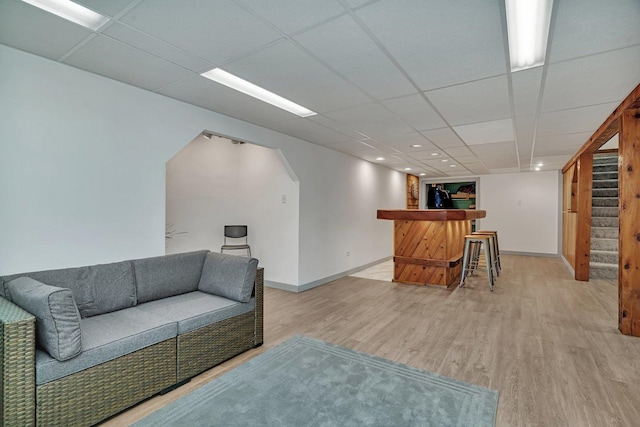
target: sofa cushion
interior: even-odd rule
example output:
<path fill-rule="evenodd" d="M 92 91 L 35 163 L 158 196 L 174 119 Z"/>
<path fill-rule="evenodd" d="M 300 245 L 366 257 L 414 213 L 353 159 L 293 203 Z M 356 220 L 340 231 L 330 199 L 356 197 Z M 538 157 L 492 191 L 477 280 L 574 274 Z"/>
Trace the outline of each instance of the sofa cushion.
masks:
<path fill-rule="evenodd" d="M 80 315 L 74 301 L 71 290 L 47 285 L 27 277 L 21 277 L 8 282 L 7 288 L 13 302 L 36 317 L 36 342 L 54 358 L 60 361 L 68 360 L 82 353 L 82 336 L 80 322 Z"/>
<path fill-rule="evenodd" d="M 257 259 L 210 252 L 206 256 L 198 288 L 198 290 L 212 294 L 225 297 L 240 302 L 247 302 L 250 300 L 254 286 L 258 262 Z"/>
<path fill-rule="evenodd" d="M 40 385 L 72 374 L 108 361 L 177 336 L 177 325 L 175 321 L 137 310 L 137 306 L 89 318 L 81 319 L 83 343 L 83 352 L 75 358 L 61 362 L 50 357 L 46 352 L 36 351 L 36 384 Z"/>
<path fill-rule="evenodd" d="M 138 305 L 136 309 L 153 315 L 165 317 L 178 323 L 178 334 L 182 334 L 238 315 L 247 313 L 255 309 L 255 297 L 246 303 L 242 303 L 218 296 L 196 291 Z"/>
<path fill-rule="evenodd" d="M 136 282 L 138 303 L 142 303 L 197 290 L 207 250 L 176 254 L 143 259 L 133 260 Z"/>
<path fill-rule="evenodd" d="M 71 289 L 75 302 L 82 317 L 88 317 L 130 307 L 136 305 L 136 291 L 131 260 L 115 263 L 75 268 L 25 273 L 16 275 L 7 276 L 3 279 L 8 282 L 15 278 L 25 276 L 52 286 Z"/>

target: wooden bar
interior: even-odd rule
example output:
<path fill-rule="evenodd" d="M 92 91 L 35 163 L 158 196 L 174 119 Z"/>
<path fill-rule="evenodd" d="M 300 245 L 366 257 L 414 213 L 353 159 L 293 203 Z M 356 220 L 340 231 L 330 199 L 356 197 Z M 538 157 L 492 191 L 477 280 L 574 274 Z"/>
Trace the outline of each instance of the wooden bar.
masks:
<path fill-rule="evenodd" d="M 396 282 L 418 285 L 433 285 L 447 287 L 459 279 L 464 243 L 464 236 L 471 233 L 471 220 L 486 217 L 486 212 L 482 210 L 440 209 L 428 210 L 377 210 L 377 219 L 394 220 L 394 276 L 392 280 Z"/>

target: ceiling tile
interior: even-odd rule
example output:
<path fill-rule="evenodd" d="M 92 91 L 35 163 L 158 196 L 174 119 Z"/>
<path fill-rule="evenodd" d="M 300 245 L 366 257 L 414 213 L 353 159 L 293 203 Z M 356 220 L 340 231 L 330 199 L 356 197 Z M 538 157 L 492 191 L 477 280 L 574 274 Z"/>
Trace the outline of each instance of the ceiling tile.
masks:
<path fill-rule="evenodd" d="M 563 0 L 557 2 L 558 9 L 554 29 L 549 62 L 554 63 L 560 61 L 624 47 L 640 43 L 640 2 L 636 0 Z"/>
<path fill-rule="evenodd" d="M 161 94 L 226 115 L 257 124 L 265 126 L 272 123 L 288 120 L 297 116 L 231 89 L 200 76 L 196 76 L 164 88 L 159 91 Z"/>
<path fill-rule="evenodd" d="M 486 144 L 474 146 L 473 149 L 477 156 L 488 169 L 508 167 L 506 168 L 518 167 L 518 160 L 515 148 L 515 144 L 512 140 L 511 142 L 502 142 L 490 144 Z"/>
<path fill-rule="evenodd" d="M 451 148 L 448 148 L 444 150 L 451 156 L 456 158 L 464 156 L 473 156 L 473 153 L 469 148 L 465 147 L 455 147 Z"/>
<path fill-rule="evenodd" d="M 338 132 L 349 136 L 353 139 L 361 139 L 367 135 L 360 133 L 355 130 L 343 125 L 331 118 L 323 116 L 322 114 L 318 114 L 307 118 L 319 124 L 332 129 Z"/>
<path fill-rule="evenodd" d="M 550 65 L 549 64 L 542 106 L 543 112 L 572 108 L 580 106 L 622 101 L 640 81 L 640 45 L 634 47 Z M 640 29 L 640 20 L 637 25 Z"/>
<path fill-rule="evenodd" d="M 503 119 L 511 117 L 507 77 L 505 75 L 431 91 L 425 93 L 435 107 L 451 125 L 461 125 Z"/>
<path fill-rule="evenodd" d="M 469 164 L 465 165 L 466 168 L 473 173 L 482 175 L 483 174 L 488 174 L 491 172 L 481 163 L 471 163 L 473 164 Z"/>
<path fill-rule="evenodd" d="M 76 3 L 82 4 L 88 8 L 93 10 L 104 15 L 113 16 L 119 12 L 132 2 L 132 0 L 111 0 L 107 1 L 101 0 L 72 0 Z"/>
<path fill-rule="evenodd" d="M 106 29 L 103 34 L 135 47 L 158 57 L 198 73 L 204 72 L 214 68 L 213 64 L 177 48 L 130 27 L 117 23 Z"/>
<path fill-rule="evenodd" d="M 454 127 L 454 129 L 467 145 L 473 145 L 514 140 L 513 123 L 510 118 L 501 120 L 486 122 Z"/>
<path fill-rule="evenodd" d="M 70 65 L 146 89 L 155 90 L 168 84 L 191 75 L 189 71 L 128 46 L 122 43 L 103 36 L 97 36 L 65 60 L 64 62 Z"/>
<path fill-rule="evenodd" d="M 491 174 L 504 174 L 515 173 L 520 172 L 520 169 L 516 166 L 517 167 L 497 168 L 491 168 L 489 169 Z"/>
<path fill-rule="evenodd" d="M 171 0 L 154 0 L 141 3 L 122 17 L 122 21 L 149 34 L 214 63 L 218 63 L 243 54 L 281 38 L 280 34 L 230 0 L 209 1 L 185 0 L 178 2 Z"/>
<path fill-rule="evenodd" d="M 514 113 L 516 116 L 525 115 L 531 115 L 536 114 L 538 101 L 541 88 L 541 83 L 543 67 L 538 67 L 511 73 L 514 107 Z"/>
<path fill-rule="evenodd" d="M 246 5 L 287 34 L 292 34 L 304 29 L 315 25 L 332 17 L 345 13 L 345 9 L 341 6 L 339 2 L 334 0 L 325 0 L 321 1 L 313 0 L 271 0 L 267 1 L 261 0 L 240 0 L 239 2 Z"/>
<path fill-rule="evenodd" d="M 357 141 L 348 141 L 327 145 L 327 147 L 344 153 L 363 158 L 367 158 L 377 163 L 382 163 L 382 161 L 375 161 L 375 158 L 381 156 L 385 158 L 389 164 L 394 164 L 393 160 L 387 158 L 384 153 L 372 147 Z"/>
<path fill-rule="evenodd" d="M 593 132 L 600 126 L 616 107 L 619 103 L 610 103 L 592 106 L 565 110 L 541 114 L 540 116 L 537 134 L 539 136 L 557 135 L 582 132 Z"/>
<path fill-rule="evenodd" d="M 415 92 L 414 88 L 398 69 L 353 20 L 350 16 L 344 16 L 294 37 L 295 40 L 323 61 L 360 87 L 373 97 L 377 99 L 390 98 Z"/>
<path fill-rule="evenodd" d="M 18 0 L 7 0 L 0 3 L 0 43 L 48 58 L 58 59 L 77 44 L 88 36 L 93 33 L 92 31 Z"/>
<path fill-rule="evenodd" d="M 444 148 L 465 146 L 464 142 L 449 128 L 442 128 L 440 129 L 430 130 L 421 132 L 424 136 L 440 148 Z"/>
<path fill-rule="evenodd" d="M 412 152 L 411 155 L 414 158 L 418 160 L 423 160 L 421 161 L 428 160 L 438 159 L 440 158 L 449 157 L 444 151 L 440 150 L 433 149 L 431 150 L 422 151 L 416 152 Z M 433 156 L 432 153 L 438 153 L 438 156 Z"/>
<path fill-rule="evenodd" d="M 419 131 L 441 128 L 447 125 L 433 108 L 427 102 L 420 93 L 412 95 L 382 101 L 384 105 L 399 116 L 415 129 Z"/>
<path fill-rule="evenodd" d="M 281 42 L 227 64 L 223 68 L 227 71 L 319 113 L 344 108 L 355 105 L 370 102 L 370 99 L 359 90 L 348 83 L 290 42 Z"/>
<path fill-rule="evenodd" d="M 427 5 L 420 1 L 383 0 L 359 9 L 356 13 L 373 33 L 384 45 L 423 91 L 502 74 L 506 73 L 506 63 L 499 1 L 490 1 L 464 0 L 439 2 Z"/>
<path fill-rule="evenodd" d="M 430 150 L 437 148 L 423 136 L 417 132 L 413 132 L 409 133 L 393 135 L 377 137 L 375 139 L 384 144 L 394 148 L 402 152 L 410 152 Z M 421 145 L 421 147 L 411 147 L 411 145 Z"/>
<path fill-rule="evenodd" d="M 412 131 L 410 127 L 400 119 L 381 105 L 374 103 L 370 103 L 324 114 L 336 120 L 344 125 L 357 130 L 371 137 L 408 133 Z"/>
<path fill-rule="evenodd" d="M 282 122 L 271 123 L 268 127 L 277 131 L 317 144 L 324 145 L 353 140 L 349 136 L 339 133 L 306 118 L 296 118 Z"/>

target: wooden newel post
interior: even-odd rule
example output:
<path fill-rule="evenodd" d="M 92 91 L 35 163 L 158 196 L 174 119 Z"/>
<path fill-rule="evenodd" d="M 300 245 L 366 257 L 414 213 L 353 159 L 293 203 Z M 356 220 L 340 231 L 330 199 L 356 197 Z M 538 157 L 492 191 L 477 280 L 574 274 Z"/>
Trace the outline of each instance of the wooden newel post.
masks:
<path fill-rule="evenodd" d="M 622 113 L 620 121 L 619 148 L 619 230 L 620 234 L 619 243 L 619 329 L 621 333 L 627 335 L 640 336 L 640 109 L 630 109 Z"/>

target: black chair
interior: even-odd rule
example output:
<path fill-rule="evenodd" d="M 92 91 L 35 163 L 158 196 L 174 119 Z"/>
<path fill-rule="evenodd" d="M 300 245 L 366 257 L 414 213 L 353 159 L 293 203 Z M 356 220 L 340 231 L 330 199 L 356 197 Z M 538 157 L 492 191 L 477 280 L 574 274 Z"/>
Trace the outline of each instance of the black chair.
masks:
<path fill-rule="evenodd" d="M 224 225 L 224 243 L 221 248 L 221 253 L 224 253 L 225 250 L 247 250 L 247 256 L 251 258 L 251 249 L 248 243 L 248 229 L 247 225 Z M 240 244 L 228 244 L 227 241 L 228 238 L 233 239 L 240 239 L 244 238 L 244 243 Z"/>

